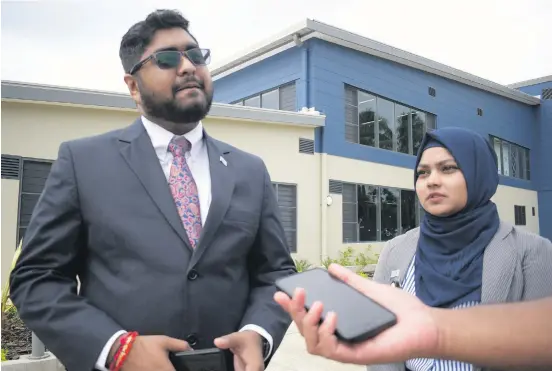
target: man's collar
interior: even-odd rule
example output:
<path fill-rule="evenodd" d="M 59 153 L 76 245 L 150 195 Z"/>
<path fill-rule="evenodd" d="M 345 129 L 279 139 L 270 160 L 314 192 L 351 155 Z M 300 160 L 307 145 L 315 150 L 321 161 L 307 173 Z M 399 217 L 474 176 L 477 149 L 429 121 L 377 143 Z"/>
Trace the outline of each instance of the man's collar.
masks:
<path fill-rule="evenodd" d="M 162 158 L 166 155 L 169 143 L 176 135 L 149 120 L 142 115 L 141 120 L 150 138 L 158 157 Z M 194 157 L 196 155 L 203 145 L 203 128 L 201 120 L 196 127 L 189 132 L 183 135 L 191 144 L 190 156 Z"/>

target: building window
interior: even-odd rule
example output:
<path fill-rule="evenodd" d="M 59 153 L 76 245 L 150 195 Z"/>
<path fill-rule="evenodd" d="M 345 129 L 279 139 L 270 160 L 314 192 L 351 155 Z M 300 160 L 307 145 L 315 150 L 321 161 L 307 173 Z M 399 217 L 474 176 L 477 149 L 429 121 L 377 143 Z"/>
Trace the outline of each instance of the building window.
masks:
<path fill-rule="evenodd" d="M 296 111 L 296 89 L 295 82 L 294 82 L 263 92 L 234 102 L 231 104 L 253 107 L 289 111 Z"/>
<path fill-rule="evenodd" d="M 288 245 L 291 252 L 297 252 L 297 186 L 290 184 L 273 183 L 273 185 L 276 195 L 279 208 L 280 219 L 284 229 Z"/>
<path fill-rule="evenodd" d="M 515 225 L 526 225 L 526 210 L 525 206 L 514 205 L 515 223 Z"/>
<path fill-rule="evenodd" d="M 530 150 L 526 148 L 499 138 L 491 136 L 491 141 L 498 160 L 498 173 L 502 175 L 521 179 L 530 180 Z"/>
<path fill-rule="evenodd" d="M 430 113 L 419 110 L 364 91 L 345 84 L 345 136 L 347 141 L 364 145 L 412 155 L 416 155 L 425 132 L 436 128 L 436 116 Z"/>
<path fill-rule="evenodd" d="M 371 185 L 343 183 L 342 188 L 343 212 L 343 243 L 387 241 L 418 226 L 422 213 L 422 209 L 413 190 L 409 190 Z"/>
<path fill-rule="evenodd" d="M 18 243 L 24 236 L 37 202 L 43 190 L 53 162 L 45 160 L 23 159 L 22 173 L 20 191 L 20 195 L 17 239 Z"/>

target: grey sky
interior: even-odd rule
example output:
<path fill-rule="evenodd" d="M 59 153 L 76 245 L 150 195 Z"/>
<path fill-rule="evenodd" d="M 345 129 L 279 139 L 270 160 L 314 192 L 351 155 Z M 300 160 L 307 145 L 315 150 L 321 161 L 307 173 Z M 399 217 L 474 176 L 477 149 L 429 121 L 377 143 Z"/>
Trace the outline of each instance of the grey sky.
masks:
<path fill-rule="evenodd" d="M 461 1 L 431 0 L 203 0 L 160 0 L 156 1 L 134 0 L 89 1 L 77 0 L 1 1 L 1 79 L 126 92 L 118 52 L 121 37 L 130 26 L 157 8 L 179 9 L 191 21 L 191 30 L 203 46 L 213 49 L 212 67 L 216 67 L 240 51 L 308 17 L 336 26 L 417 54 L 499 83 L 506 84 L 552 74 L 552 52 L 549 23 L 552 18 L 552 0 L 465 0 Z"/>

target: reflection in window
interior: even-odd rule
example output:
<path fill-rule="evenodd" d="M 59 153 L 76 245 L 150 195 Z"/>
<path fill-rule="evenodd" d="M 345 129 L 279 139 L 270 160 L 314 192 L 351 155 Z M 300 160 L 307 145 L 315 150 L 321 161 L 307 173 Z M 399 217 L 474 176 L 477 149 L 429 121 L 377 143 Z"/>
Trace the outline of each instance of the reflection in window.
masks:
<path fill-rule="evenodd" d="M 402 190 L 396 188 L 357 184 L 342 183 L 343 217 L 343 242 L 347 243 L 381 241 L 386 241 L 417 226 L 421 217 L 419 204 L 413 190 Z"/>
<path fill-rule="evenodd" d="M 425 133 L 426 131 L 425 127 L 426 115 L 424 112 L 418 111 L 412 111 L 412 122 L 413 144 L 413 154 L 417 154 Z"/>
<path fill-rule="evenodd" d="M 360 90 L 351 86 L 345 85 L 345 137 L 346 141 L 407 154 L 416 155 L 425 132 L 436 129 L 436 116 L 392 101 Z"/>
<path fill-rule="evenodd" d="M 356 184 L 343 184 L 342 187 L 343 216 L 342 215 L 343 225 L 343 242 L 354 242 L 358 241 L 358 218 L 357 197 Z"/>
<path fill-rule="evenodd" d="M 262 102 L 262 108 L 265 108 L 278 110 L 280 105 L 279 102 L 279 93 L 278 89 L 276 89 L 262 94 L 261 96 Z"/>
<path fill-rule="evenodd" d="M 379 148 L 383 149 L 392 150 L 394 149 L 393 137 L 394 125 L 394 103 L 385 99 L 378 97 L 377 102 L 378 123 L 379 141 Z"/>
<path fill-rule="evenodd" d="M 514 177 L 521 179 L 530 180 L 530 153 L 529 149 L 520 146 L 496 137 L 491 137 L 491 142 L 497 156 L 498 164 L 498 173 L 502 175 Z"/>
<path fill-rule="evenodd" d="M 260 96 L 257 96 L 244 100 L 244 106 L 255 107 L 260 108 L 261 106 L 261 101 Z"/>
<path fill-rule="evenodd" d="M 391 239 L 398 235 L 398 222 L 399 220 L 398 211 L 399 189 L 387 188 L 380 188 L 381 208 L 381 240 L 386 241 Z"/>
<path fill-rule="evenodd" d="M 255 95 L 232 103 L 236 105 L 243 105 L 253 107 L 272 109 L 288 111 L 296 111 L 296 88 L 295 81 L 278 87 Z"/>
<path fill-rule="evenodd" d="M 411 113 L 411 109 L 405 106 L 397 104 L 395 106 L 396 126 L 396 130 L 395 135 L 397 143 L 397 151 L 403 153 L 407 154 L 411 153 L 410 145 L 412 135 L 410 129 L 411 125 L 410 123 Z"/>
<path fill-rule="evenodd" d="M 361 241 L 374 241 L 377 237 L 377 196 L 378 188 L 373 186 L 359 185 L 357 186 L 358 198 L 358 218 L 359 236 Z"/>
<path fill-rule="evenodd" d="M 376 138 L 375 133 L 375 123 L 376 101 L 376 97 L 373 96 L 360 91 L 358 93 L 358 111 L 359 133 L 360 143 L 371 146 L 375 146 L 375 142 Z"/>

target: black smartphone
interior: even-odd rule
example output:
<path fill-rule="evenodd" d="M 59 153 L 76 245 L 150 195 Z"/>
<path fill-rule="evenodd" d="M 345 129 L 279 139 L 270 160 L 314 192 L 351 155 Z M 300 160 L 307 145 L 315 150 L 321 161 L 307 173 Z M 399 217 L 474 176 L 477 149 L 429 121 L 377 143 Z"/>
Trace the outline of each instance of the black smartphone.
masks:
<path fill-rule="evenodd" d="M 226 359 L 223 351 L 217 348 L 193 350 L 174 353 L 170 353 L 169 357 L 176 371 L 227 371 Z"/>
<path fill-rule="evenodd" d="M 388 328 L 396 324 L 397 320 L 395 314 L 370 298 L 333 276 L 326 270 L 322 268 L 315 268 L 279 279 L 275 283 L 276 287 L 281 291 L 292 297 L 297 287 L 305 290 L 305 307 L 308 311 L 316 301 L 320 301 L 323 305 L 322 322 L 330 311 L 337 314 L 336 337 L 342 341 L 352 343 L 360 342 L 376 336 Z"/>

